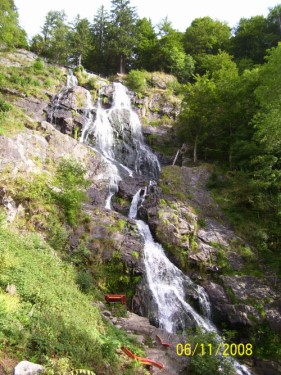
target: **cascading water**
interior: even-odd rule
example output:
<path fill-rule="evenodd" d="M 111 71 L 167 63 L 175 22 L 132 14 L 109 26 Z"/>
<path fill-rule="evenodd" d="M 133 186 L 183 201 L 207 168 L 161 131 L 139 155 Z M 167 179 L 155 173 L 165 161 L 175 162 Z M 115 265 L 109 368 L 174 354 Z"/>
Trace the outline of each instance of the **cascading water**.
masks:
<path fill-rule="evenodd" d="M 211 310 L 209 299 L 204 289 L 192 282 L 190 278 L 185 275 L 172 263 L 167 258 L 161 245 L 154 241 L 149 228 L 142 220 L 135 220 L 140 233 L 144 240 L 144 259 L 146 274 L 146 278 L 153 297 L 154 302 L 156 303 L 159 326 L 169 333 L 176 332 L 178 328 L 182 329 L 186 327 L 187 316 L 190 324 L 195 323 L 195 325 L 200 327 L 206 332 L 215 332 L 218 344 L 221 340 L 216 329 L 210 320 Z M 201 310 L 204 317 L 202 317 L 186 302 L 185 289 L 194 289 L 197 293 Z M 133 197 L 129 213 L 129 217 L 133 219 L 137 217 L 138 206 L 141 201 L 141 188 Z M 234 360 L 233 364 L 238 375 L 252 375 L 246 366 L 240 364 Z"/>
<path fill-rule="evenodd" d="M 96 120 L 82 130 L 83 136 L 81 140 L 93 145 L 108 159 L 114 162 L 119 162 L 125 171 L 133 171 L 139 175 L 143 174 L 154 178 L 158 177 L 160 170 L 160 165 L 158 159 L 151 151 L 147 145 L 145 145 L 141 129 L 141 123 L 136 113 L 132 110 L 130 100 L 128 96 L 126 87 L 119 83 L 113 83 L 113 103 L 110 109 L 103 108 L 102 103 L 101 92 L 98 100 L 98 104 Z"/>
<path fill-rule="evenodd" d="M 76 86 L 78 85 L 78 81 L 75 75 L 74 75 L 72 70 L 70 69 L 67 76 L 67 88 L 71 88 Z"/>
<path fill-rule="evenodd" d="M 130 100 L 125 87 L 119 83 L 113 83 L 113 104 L 111 109 L 103 109 L 101 96 L 99 97 L 95 121 L 92 113 L 93 107 L 91 101 L 90 92 L 87 98 L 87 108 L 83 111 L 87 119 L 82 130 L 80 141 L 86 143 L 100 153 L 105 164 L 109 178 L 109 193 L 106 200 L 105 207 L 111 209 L 111 197 L 117 191 L 121 176 L 125 171 L 127 176 L 137 174 L 152 178 L 157 180 L 160 170 L 160 165 L 157 158 L 145 144 L 143 138 L 140 121 L 136 113 L 132 110 Z M 207 295 L 202 287 L 195 284 L 174 265 L 167 258 L 161 245 L 154 241 L 148 226 L 142 220 L 135 220 L 140 233 L 144 240 L 144 260 L 147 280 L 157 312 L 159 325 L 168 332 L 174 332 L 179 328 L 183 329 L 188 325 L 197 325 L 206 331 L 217 332 L 210 320 L 210 304 Z M 135 219 L 139 208 L 146 196 L 147 187 L 138 190 L 133 198 L 129 214 L 130 219 Z M 195 294 L 203 316 L 200 315 L 186 302 L 186 290 L 191 290 Z M 252 375 L 245 366 L 233 361 L 238 375 Z M 67 84 L 68 90 L 78 84 L 71 71 L 68 77 Z M 156 185 L 155 181 L 150 181 L 149 186 Z M 105 176 L 96 176 L 97 180 Z M 218 341 L 222 340 L 217 334 Z"/>
<path fill-rule="evenodd" d="M 160 169 L 160 165 L 157 158 L 145 144 L 142 133 L 140 121 L 136 113 L 132 110 L 129 96 L 127 94 L 126 87 L 119 83 L 113 83 L 113 103 L 110 109 L 103 108 L 102 103 L 102 96 L 101 91 L 98 99 L 96 117 L 94 122 L 90 115 L 82 130 L 80 141 L 88 144 L 101 154 L 111 166 L 113 170 L 115 166 L 114 177 L 110 183 L 108 196 L 107 197 L 105 207 L 110 209 L 111 205 L 111 199 L 118 189 L 118 184 L 121 179 L 120 174 L 116 173 L 116 164 L 121 173 L 131 176 L 135 173 L 139 175 L 144 173 L 154 178 L 158 177 Z M 92 104 L 90 102 L 87 107 L 92 108 Z"/>

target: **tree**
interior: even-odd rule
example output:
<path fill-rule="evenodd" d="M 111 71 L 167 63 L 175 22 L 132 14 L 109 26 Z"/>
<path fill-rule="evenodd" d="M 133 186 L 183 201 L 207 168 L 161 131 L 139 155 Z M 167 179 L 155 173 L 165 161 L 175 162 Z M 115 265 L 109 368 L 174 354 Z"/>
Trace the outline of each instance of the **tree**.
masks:
<path fill-rule="evenodd" d="M 125 73 L 126 65 L 126 61 L 132 57 L 133 50 L 136 43 L 136 36 L 135 38 L 137 16 L 134 8 L 130 6 L 130 0 L 112 0 L 111 5 L 110 27 L 109 31 L 110 35 L 110 41 L 109 45 L 113 55 L 117 57 L 119 61 L 119 73 Z"/>
<path fill-rule="evenodd" d="M 255 93 L 260 105 L 260 110 L 254 120 L 256 129 L 256 139 L 263 145 L 263 149 L 277 157 L 280 158 L 281 154 L 281 106 L 280 102 L 281 98 L 281 75 L 280 70 L 281 48 L 281 42 L 277 48 L 272 49 L 267 59 L 267 63 L 263 65 L 260 71 L 260 85 L 255 91 Z"/>
<path fill-rule="evenodd" d="M 200 74 L 204 74 L 205 72 L 201 65 L 207 55 L 215 55 L 220 51 L 227 50 L 231 34 L 229 26 L 225 23 L 219 21 L 213 20 L 209 17 L 205 17 L 201 18 L 196 18 L 186 30 L 184 37 L 184 42 L 185 52 L 193 57 L 196 63 L 196 68 L 195 72 Z"/>
<path fill-rule="evenodd" d="M 191 76 L 194 70 L 194 60 L 190 55 L 186 55 L 183 45 L 183 33 L 180 32 L 172 28 L 171 24 L 166 17 L 159 26 L 159 33 L 160 37 L 155 48 L 154 55 L 155 66 L 157 70 L 161 70 L 165 72 L 174 74 L 182 82 L 186 82 Z"/>
<path fill-rule="evenodd" d="M 158 41 L 156 33 L 152 24 L 151 20 L 146 18 L 142 18 L 137 21 L 136 26 L 136 44 L 134 48 L 134 56 L 133 67 L 137 69 L 144 69 L 150 71 L 155 70 L 155 61 L 154 57 L 155 53 L 155 49 Z"/>
<path fill-rule="evenodd" d="M 276 45 L 276 35 L 273 34 L 269 27 L 268 21 L 265 17 L 261 16 L 256 16 L 249 19 L 244 18 L 240 19 L 238 26 L 235 30 L 235 34 L 231 41 L 231 51 L 235 57 L 236 60 L 247 59 L 253 62 L 251 64 L 262 64 L 264 61 L 264 57 L 266 54 L 266 50 Z"/>
<path fill-rule="evenodd" d="M 108 45 L 109 43 L 109 38 L 108 34 L 109 26 L 109 15 L 104 6 L 102 4 L 98 9 L 91 26 L 92 44 L 92 49 L 88 59 L 89 68 L 95 71 L 106 74 L 109 67 L 108 65 L 110 60 Z"/>
<path fill-rule="evenodd" d="M 204 142 L 208 136 L 209 130 L 211 126 L 213 109 L 212 108 L 215 96 L 215 85 L 213 81 L 209 79 L 206 75 L 201 77 L 202 76 L 196 75 L 194 84 L 189 83 L 186 87 L 186 93 L 181 113 L 178 118 L 177 131 L 178 135 L 182 140 L 193 144 L 193 161 L 197 163 L 198 149 Z"/>
<path fill-rule="evenodd" d="M 224 50 L 228 45 L 231 34 L 230 27 L 225 23 L 215 20 L 214 20 L 209 17 L 205 17 L 201 18 L 196 18 L 186 30 L 184 38 L 185 51 L 190 54 L 194 57 L 201 54 L 217 54 L 219 50 Z"/>
<path fill-rule="evenodd" d="M 18 19 L 18 13 L 13 0 L 1 0 L 0 19 L 0 47 L 12 48 L 17 47 L 27 47 L 26 34 L 24 30 L 19 26 Z"/>
<path fill-rule="evenodd" d="M 194 84 L 188 83 L 185 98 L 183 102 L 182 109 L 178 122 L 178 135 L 185 142 L 191 142 L 194 146 L 194 158 L 195 162 L 198 154 L 206 159 L 213 160 L 218 160 L 232 168 L 240 166 L 245 162 L 248 163 L 250 158 L 255 152 L 255 148 L 252 142 L 254 130 L 253 126 L 250 122 L 257 110 L 254 92 L 258 83 L 258 71 L 246 72 L 240 77 L 236 65 L 225 52 L 218 55 L 213 55 L 211 60 L 213 67 L 213 71 L 202 76 L 196 75 Z"/>
<path fill-rule="evenodd" d="M 44 24 L 42 30 L 42 38 L 38 35 L 35 36 L 32 41 L 31 49 L 36 52 L 42 51 L 42 55 L 51 59 L 57 63 L 65 64 L 71 54 L 70 47 L 70 29 L 66 22 L 66 15 L 64 11 L 50 11 L 46 16 Z"/>
<path fill-rule="evenodd" d="M 90 25 L 89 21 L 85 18 L 80 20 L 79 14 L 74 21 L 71 35 L 70 39 L 71 47 L 71 53 L 73 57 L 76 64 L 81 66 L 81 62 L 85 63 L 84 62 L 91 47 L 91 36 Z"/>
<path fill-rule="evenodd" d="M 201 70 L 204 74 L 209 72 L 210 76 L 214 76 L 217 74 L 221 74 L 221 70 L 231 70 L 236 69 L 236 65 L 233 61 L 232 56 L 230 56 L 227 52 L 219 50 L 217 54 L 203 54 L 198 57 L 200 64 Z"/>
<path fill-rule="evenodd" d="M 279 36 L 278 40 L 280 40 L 281 32 L 281 5 L 278 5 L 274 7 L 269 9 L 269 13 L 267 19 L 267 20 L 269 24 L 272 28 L 274 33 Z"/>

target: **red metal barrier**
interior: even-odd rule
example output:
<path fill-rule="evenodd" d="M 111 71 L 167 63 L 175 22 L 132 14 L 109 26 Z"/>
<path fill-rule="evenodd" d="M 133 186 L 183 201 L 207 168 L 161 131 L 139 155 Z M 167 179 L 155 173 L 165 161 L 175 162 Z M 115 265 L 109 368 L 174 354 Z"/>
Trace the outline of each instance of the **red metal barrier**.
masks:
<path fill-rule="evenodd" d="M 122 294 L 106 294 L 105 297 L 106 302 L 111 303 L 120 303 L 124 305 L 126 304 L 126 295 Z"/>
<path fill-rule="evenodd" d="M 164 343 L 158 335 L 156 335 L 156 339 L 157 337 L 159 341 L 162 346 L 166 347 L 170 347 L 172 345 L 167 343 L 165 341 Z"/>
<path fill-rule="evenodd" d="M 154 366 L 160 369 L 163 369 L 164 367 L 165 366 L 161 363 L 145 358 L 137 356 L 131 352 L 128 348 L 124 347 L 121 348 L 130 358 L 138 360 L 140 362 L 145 365 L 149 365 Z"/>

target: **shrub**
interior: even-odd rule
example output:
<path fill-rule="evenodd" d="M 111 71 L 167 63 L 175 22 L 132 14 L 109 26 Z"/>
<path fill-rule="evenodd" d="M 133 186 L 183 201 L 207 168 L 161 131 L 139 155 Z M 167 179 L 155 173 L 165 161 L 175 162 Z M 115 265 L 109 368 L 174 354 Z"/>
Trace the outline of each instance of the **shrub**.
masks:
<path fill-rule="evenodd" d="M 40 72 L 44 71 L 45 66 L 43 61 L 39 58 L 37 58 L 33 64 L 32 66 L 34 70 L 35 71 Z"/>
<path fill-rule="evenodd" d="M 203 355 L 201 354 L 199 349 L 197 353 L 190 357 L 190 365 L 189 369 L 192 374 L 197 375 L 219 375 L 223 374 L 234 375 L 236 372 L 229 358 L 212 354 L 212 355 L 207 354 Z M 203 333 L 198 327 L 195 334 L 188 332 L 189 342 L 191 343 L 191 347 L 194 348 L 196 343 L 200 343 L 199 348 L 203 346 L 208 349 L 210 346 L 215 349 L 219 345 L 218 340 L 216 333 L 213 332 Z"/>
<path fill-rule="evenodd" d="M 11 104 L 7 102 L 0 96 L 0 112 L 6 112 L 10 111 L 13 108 Z"/>
<path fill-rule="evenodd" d="M 134 91 L 135 91 L 138 93 L 144 93 L 147 87 L 147 82 L 146 80 L 147 72 L 138 70 L 131 70 L 127 76 L 126 81 L 127 86 Z"/>
<path fill-rule="evenodd" d="M 86 171 L 76 160 L 72 159 L 63 159 L 60 163 L 57 169 L 56 174 L 56 180 L 61 191 L 62 192 L 54 193 L 54 194 L 58 202 L 64 210 L 67 219 L 70 225 L 74 225 L 76 224 L 78 216 L 81 210 L 81 205 L 84 199 L 86 201 L 86 193 L 82 190 L 89 186 L 90 182 L 86 180 L 84 176 Z"/>

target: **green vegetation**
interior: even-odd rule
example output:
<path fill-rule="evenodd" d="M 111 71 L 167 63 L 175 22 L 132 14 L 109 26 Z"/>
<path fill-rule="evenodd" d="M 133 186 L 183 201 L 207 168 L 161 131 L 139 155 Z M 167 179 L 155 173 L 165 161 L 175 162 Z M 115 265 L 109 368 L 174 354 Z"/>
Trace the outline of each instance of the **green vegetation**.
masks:
<path fill-rule="evenodd" d="M 6 67 L 2 65 L 1 67 L 0 80 L 1 88 L 3 88 L 3 94 L 9 93 L 9 90 L 14 90 L 20 96 L 32 96 L 38 98 L 46 99 L 49 97 L 44 92 L 46 89 L 51 92 L 56 92 L 56 88 L 60 83 L 63 76 L 63 73 L 61 69 L 47 65 L 43 61 L 38 58 L 30 65 L 24 65 L 19 67 L 9 66 Z M 0 56 L 5 56 L 9 59 L 9 56 L 1 51 Z"/>
<path fill-rule="evenodd" d="M 0 29 L 0 42 L 1 48 L 5 48 L 9 49 L 17 47 L 27 47 L 26 34 L 24 30 L 20 28 L 18 20 L 18 13 L 15 5 L 14 0 L 1 0 L 0 19 L 1 28 Z"/>
<path fill-rule="evenodd" d="M 23 123 L 29 123 L 29 122 L 25 117 L 22 111 L 12 105 L 8 102 L 4 100 L 1 94 L 0 95 L 0 135 L 11 135 L 16 133 L 20 131 L 24 128 Z"/>
<path fill-rule="evenodd" d="M 267 324 L 262 324 L 255 328 L 251 330 L 250 337 L 250 342 L 252 342 L 255 349 L 255 355 L 259 358 L 266 358 L 272 360 L 279 361 L 281 352 L 281 340 L 280 335 L 272 330 Z"/>
<path fill-rule="evenodd" d="M 56 180 L 58 188 L 62 190 L 58 193 L 54 193 L 55 197 L 59 204 L 63 208 L 66 217 L 69 224 L 73 225 L 77 223 L 77 218 L 81 210 L 81 203 L 86 200 L 86 195 L 84 191 L 90 184 L 84 177 L 86 171 L 81 167 L 81 165 L 74 160 L 68 159 L 63 159 L 59 165 L 56 172 Z"/>
<path fill-rule="evenodd" d="M 74 370 L 80 368 L 94 369 L 98 373 L 103 373 L 104 366 L 108 363 L 112 366 L 116 366 L 117 372 L 121 374 L 122 370 L 118 370 L 120 363 L 114 349 L 125 344 L 131 346 L 129 342 L 121 332 L 117 332 L 113 327 L 107 327 L 102 321 L 99 311 L 93 306 L 89 297 L 78 290 L 76 283 L 76 272 L 73 267 L 60 260 L 49 246 L 36 235 L 21 235 L 1 227 L 0 232 L 0 241 L 1 245 L 0 256 L 0 274 L 0 324 L 1 328 L 0 343 L 0 348 L 20 357 L 29 357 L 44 364 L 58 357 L 67 358 L 68 369 Z M 14 285 L 15 292 L 8 294 L 4 292 L 8 285 Z"/>
<path fill-rule="evenodd" d="M 187 192 L 182 173 L 181 172 L 181 168 L 177 166 L 167 166 L 162 169 L 161 177 L 159 183 L 163 193 L 171 197 L 176 198 L 183 201 L 187 199 L 188 192 Z"/>
<path fill-rule="evenodd" d="M 84 177 L 85 171 L 79 163 L 72 159 L 62 159 L 54 171 L 54 179 L 47 172 L 40 175 L 29 176 L 29 180 L 21 176 L 14 179 L 8 173 L 1 176 L 1 182 L 5 185 L 15 201 L 25 207 L 24 216 L 19 217 L 17 221 L 17 225 L 22 228 L 26 228 L 31 231 L 38 231 L 45 234 L 47 240 L 55 249 L 60 250 L 65 249 L 67 238 L 67 232 L 64 226 L 65 221 L 72 226 L 74 226 L 84 219 L 81 210 L 81 204 L 86 198 L 84 190 L 90 184 Z"/>
<path fill-rule="evenodd" d="M 198 350 L 194 356 L 190 356 L 190 361 L 189 370 L 192 374 L 197 375 L 216 375 L 223 374 L 234 375 L 236 372 L 232 363 L 231 359 L 228 357 L 214 355 L 215 349 L 219 346 L 218 340 L 215 333 L 211 332 L 207 333 L 203 333 L 199 328 L 195 332 L 191 331 L 186 332 L 188 340 L 193 350 L 198 342 Z M 202 356 L 202 344 L 208 354 L 211 346 L 213 355 L 206 354 Z"/>
<path fill-rule="evenodd" d="M 145 91 L 147 87 L 147 79 L 146 81 L 147 76 L 147 72 L 143 71 L 135 70 L 131 70 L 128 74 L 126 78 L 126 85 L 132 90 L 142 94 L 146 92 Z"/>

